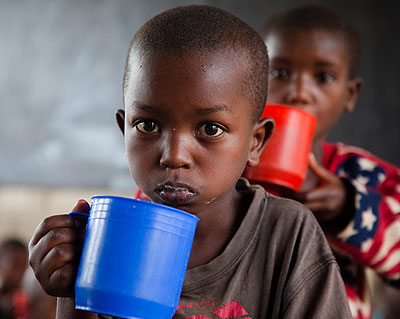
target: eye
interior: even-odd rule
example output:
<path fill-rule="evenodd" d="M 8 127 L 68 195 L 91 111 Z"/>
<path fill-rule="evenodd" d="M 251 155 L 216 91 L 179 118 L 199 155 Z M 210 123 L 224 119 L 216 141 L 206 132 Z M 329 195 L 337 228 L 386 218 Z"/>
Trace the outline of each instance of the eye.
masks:
<path fill-rule="evenodd" d="M 212 137 L 214 138 L 218 137 L 224 133 L 226 131 L 221 126 L 215 123 L 203 123 L 199 128 L 197 134 L 202 137 Z"/>
<path fill-rule="evenodd" d="M 141 120 L 137 121 L 134 125 L 139 132 L 144 133 L 158 133 L 160 130 L 159 126 L 155 121 L 148 119 L 144 120 Z"/>
<path fill-rule="evenodd" d="M 318 82 L 323 84 L 328 83 L 329 83 L 335 80 L 336 78 L 335 76 L 328 72 L 321 72 L 316 74 L 316 78 Z"/>
<path fill-rule="evenodd" d="M 271 77 L 274 78 L 284 80 L 289 78 L 289 71 L 285 69 L 281 68 L 273 68 L 275 69 L 271 69 L 270 74 Z"/>

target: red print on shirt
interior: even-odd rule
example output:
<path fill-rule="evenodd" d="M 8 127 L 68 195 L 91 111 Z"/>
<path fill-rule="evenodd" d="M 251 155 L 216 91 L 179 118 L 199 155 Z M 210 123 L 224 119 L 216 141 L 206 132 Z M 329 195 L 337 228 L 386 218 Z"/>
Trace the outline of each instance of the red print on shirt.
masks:
<path fill-rule="evenodd" d="M 252 319 L 248 314 L 248 313 L 240 303 L 235 300 L 227 304 L 222 305 L 215 301 L 206 301 L 202 300 L 199 304 L 179 305 L 176 314 L 185 314 L 190 315 L 184 319 L 215 319 L 219 318 L 228 319 Z"/>

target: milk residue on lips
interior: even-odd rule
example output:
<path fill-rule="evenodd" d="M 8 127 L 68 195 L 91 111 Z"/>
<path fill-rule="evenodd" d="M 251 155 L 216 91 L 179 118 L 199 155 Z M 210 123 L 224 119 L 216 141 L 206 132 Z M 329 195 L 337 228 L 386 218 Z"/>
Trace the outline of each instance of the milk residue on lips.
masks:
<path fill-rule="evenodd" d="M 173 204 L 177 204 L 186 202 L 190 200 L 196 194 L 193 190 L 188 187 L 186 187 L 183 185 L 170 183 L 166 183 L 162 184 L 157 187 L 156 191 L 163 200 L 169 203 Z"/>

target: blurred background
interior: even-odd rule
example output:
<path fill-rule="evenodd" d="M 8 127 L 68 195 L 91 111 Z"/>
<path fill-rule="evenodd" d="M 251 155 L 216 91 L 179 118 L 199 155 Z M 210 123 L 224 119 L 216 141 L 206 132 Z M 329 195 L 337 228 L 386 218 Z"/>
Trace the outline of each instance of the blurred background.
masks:
<path fill-rule="evenodd" d="M 122 76 L 128 44 L 136 30 L 152 16 L 168 8 L 188 4 L 208 4 L 223 8 L 243 19 L 257 30 L 271 14 L 291 6 L 310 2 L 299 0 L 248 0 L 190 1 L 164 0 L 0 0 L 0 149 L 0 239 L 13 235 L 28 241 L 41 219 L 48 215 L 68 212 L 79 198 L 87 199 L 96 194 L 114 194 L 131 197 L 136 188 L 128 172 L 122 137 L 115 124 L 114 111 L 122 105 Z M 341 141 L 365 148 L 386 160 L 400 166 L 400 83 L 398 76 L 400 69 L 400 43 L 397 38 L 400 23 L 396 1 L 352 0 L 321 0 L 312 2 L 324 4 L 349 18 L 360 32 L 364 42 L 360 73 L 364 80 L 363 90 L 354 113 L 344 116 L 329 138 L 333 141 Z"/>

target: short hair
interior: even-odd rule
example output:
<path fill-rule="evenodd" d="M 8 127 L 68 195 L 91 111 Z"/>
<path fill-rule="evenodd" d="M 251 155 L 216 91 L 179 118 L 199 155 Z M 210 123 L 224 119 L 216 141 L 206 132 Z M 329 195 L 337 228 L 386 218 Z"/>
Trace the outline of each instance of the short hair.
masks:
<path fill-rule="evenodd" d="M 27 247 L 27 245 L 21 240 L 17 238 L 9 238 L 7 239 L 6 239 L 0 243 L 0 258 L 2 258 L 4 254 L 10 251 L 10 250 L 17 251 L 17 250 L 26 252 L 27 253 L 28 252 Z"/>
<path fill-rule="evenodd" d="M 124 94 L 132 75 L 130 68 L 133 51 L 148 52 L 153 55 L 166 56 L 170 55 L 182 57 L 212 53 L 227 50 L 232 50 L 244 59 L 249 66 L 246 72 L 242 87 L 243 94 L 251 100 L 251 104 L 255 106 L 253 110 L 253 121 L 258 120 L 262 113 L 267 99 L 268 79 L 268 55 L 266 46 L 260 35 L 245 22 L 233 15 L 221 9 L 205 5 L 188 5 L 167 10 L 155 16 L 143 25 L 134 36 L 129 47 L 125 68 L 123 83 Z"/>
<path fill-rule="evenodd" d="M 260 33 L 264 40 L 271 32 L 289 28 L 296 28 L 307 31 L 318 29 L 322 29 L 334 33 L 342 35 L 349 54 L 349 73 L 350 77 L 356 76 L 362 49 L 362 43 L 361 38 L 358 32 L 350 22 L 336 12 L 326 7 L 315 4 L 309 4 L 291 8 L 274 15 L 268 19 L 261 29 Z"/>

